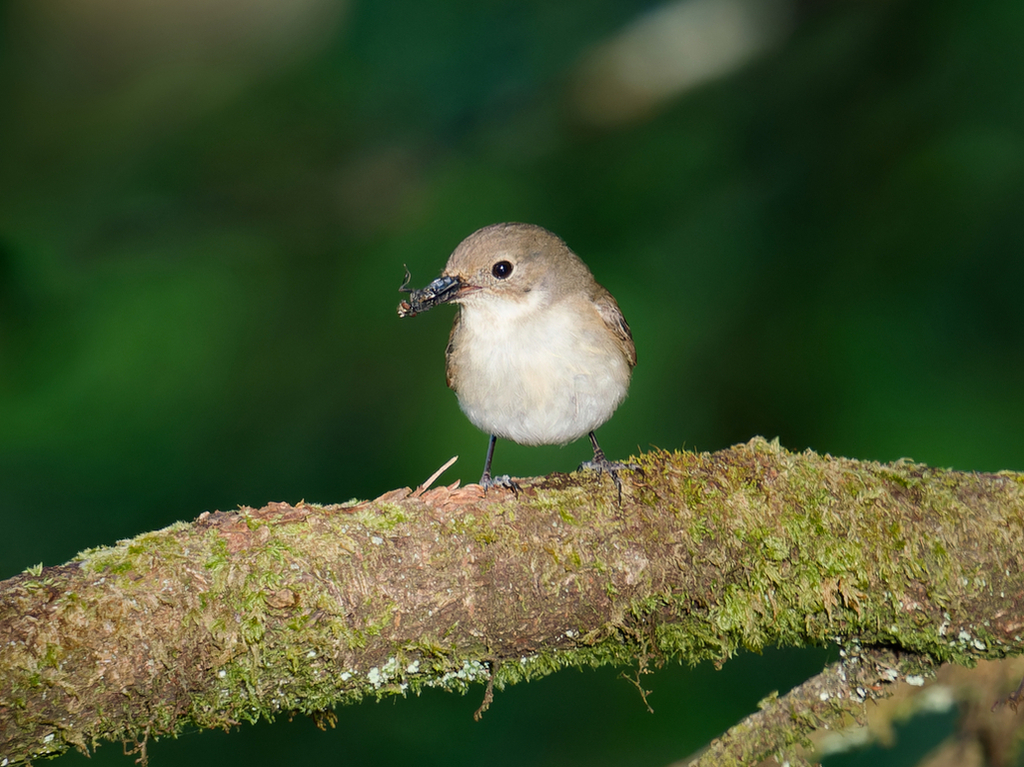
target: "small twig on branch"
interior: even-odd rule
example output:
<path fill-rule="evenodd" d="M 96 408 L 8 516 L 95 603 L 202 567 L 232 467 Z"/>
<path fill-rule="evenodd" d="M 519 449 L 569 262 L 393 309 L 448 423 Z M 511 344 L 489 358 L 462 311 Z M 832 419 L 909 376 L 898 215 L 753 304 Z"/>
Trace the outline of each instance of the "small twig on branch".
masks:
<path fill-rule="evenodd" d="M 497 669 L 498 661 L 493 661 L 488 663 L 489 671 L 485 692 L 482 703 L 475 712 L 473 716 L 474 721 L 480 721 L 485 713 L 489 708 L 494 698 L 494 681 L 495 673 Z"/>
<path fill-rule="evenodd" d="M 641 675 L 650 674 L 650 671 L 645 660 L 638 659 L 638 664 L 636 669 L 632 675 L 628 675 L 624 672 L 620 673 L 620 678 L 628 681 L 636 687 L 648 712 L 653 714 L 654 710 L 648 702 L 648 697 L 653 691 L 644 688 L 641 681 Z"/>

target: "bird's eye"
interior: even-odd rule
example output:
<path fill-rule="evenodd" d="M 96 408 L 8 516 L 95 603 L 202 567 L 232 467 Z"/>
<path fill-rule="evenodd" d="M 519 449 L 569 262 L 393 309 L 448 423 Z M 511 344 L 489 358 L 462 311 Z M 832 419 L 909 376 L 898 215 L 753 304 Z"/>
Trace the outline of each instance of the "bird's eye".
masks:
<path fill-rule="evenodd" d="M 492 268 L 492 273 L 495 278 L 503 280 L 509 277 L 512 273 L 513 269 L 513 265 L 508 261 L 503 260 L 503 261 L 496 262 Z"/>

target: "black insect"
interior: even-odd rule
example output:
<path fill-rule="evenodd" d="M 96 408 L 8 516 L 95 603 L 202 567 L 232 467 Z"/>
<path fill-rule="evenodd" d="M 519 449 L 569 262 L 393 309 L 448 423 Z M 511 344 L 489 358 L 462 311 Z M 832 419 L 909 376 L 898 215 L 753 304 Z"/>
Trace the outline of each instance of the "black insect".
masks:
<path fill-rule="evenodd" d="M 413 316 L 440 304 L 451 301 L 459 291 L 463 284 L 459 277 L 443 276 L 439 277 L 422 289 L 412 289 L 408 287 L 411 278 L 411 274 L 406 266 L 405 271 L 405 279 L 398 291 L 410 294 L 410 299 L 407 301 L 403 300 L 398 307 L 398 316 L 403 317 Z"/>

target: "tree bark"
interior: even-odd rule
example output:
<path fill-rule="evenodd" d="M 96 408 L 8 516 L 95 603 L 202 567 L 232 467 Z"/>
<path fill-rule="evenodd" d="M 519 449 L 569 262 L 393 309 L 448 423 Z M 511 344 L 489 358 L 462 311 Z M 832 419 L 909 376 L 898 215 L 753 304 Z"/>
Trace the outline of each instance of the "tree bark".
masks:
<path fill-rule="evenodd" d="M 888 664 L 838 666 L 813 694 L 839 717 L 855 715 L 882 683 L 946 660 L 961 664 L 1020 653 L 1024 623 L 1024 474 L 978 474 L 936 469 L 904 461 L 886 465 L 785 450 L 757 439 L 714 454 L 652 452 L 633 459 L 642 470 L 622 472 L 622 504 L 610 479 L 589 473 L 522 480 L 518 494 L 474 486 L 392 491 L 373 501 L 329 506 L 275 504 L 210 514 L 85 553 L 66 565 L 25 572 L 0 584 L 0 764 L 12 764 L 110 740 L 140 741 L 185 727 L 224 727 L 289 711 L 323 715 L 339 703 L 436 687 L 459 690 L 476 681 L 497 689 L 568 666 L 660 662 L 668 657 L 723 662 L 739 648 L 832 643 L 898 652 Z M 771 701 L 748 735 L 732 731 L 724 740 L 737 764 L 786 753 L 811 729 L 829 721 L 828 712 L 798 707 L 773 718 Z"/>

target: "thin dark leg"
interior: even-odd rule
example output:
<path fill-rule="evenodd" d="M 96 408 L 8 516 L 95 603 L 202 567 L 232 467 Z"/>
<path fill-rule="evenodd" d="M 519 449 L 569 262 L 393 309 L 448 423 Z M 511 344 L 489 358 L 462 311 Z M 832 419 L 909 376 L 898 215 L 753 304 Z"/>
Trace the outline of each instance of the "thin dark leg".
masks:
<path fill-rule="evenodd" d="M 492 484 L 491 475 L 491 466 L 496 440 L 496 435 L 490 435 L 489 443 L 486 455 L 484 470 L 480 481 L 480 485 L 486 488 Z"/>
<path fill-rule="evenodd" d="M 512 490 L 518 493 L 520 487 L 507 475 L 503 475 L 498 477 L 492 478 L 491 473 L 491 464 L 495 445 L 497 439 L 495 435 L 490 435 L 490 437 L 484 469 L 480 482 L 485 491 L 491 487 L 497 486 Z"/>
<path fill-rule="evenodd" d="M 594 453 L 594 463 L 605 463 L 606 459 L 605 455 L 600 447 L 594 431 L 590 431 L 589 436 Z"/>

